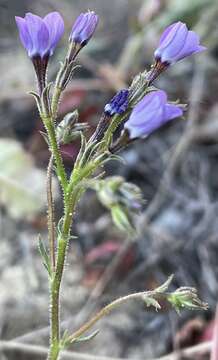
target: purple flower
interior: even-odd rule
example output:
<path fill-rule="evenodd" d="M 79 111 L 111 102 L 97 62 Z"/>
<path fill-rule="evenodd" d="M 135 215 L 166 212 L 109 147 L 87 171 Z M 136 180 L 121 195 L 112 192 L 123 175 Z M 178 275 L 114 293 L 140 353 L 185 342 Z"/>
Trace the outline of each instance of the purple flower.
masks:
<path fill-rule="evenodd" d="M 161 37 L 160 40 L 159 46 L 154 53 L 156 60 L 166 64 L 166 65 L 170 65 L 192 54 L 200 52 L 206 49 L 206 48 L 200 45 L 199 37 L 194 31 L 189 31 L 185 23 L 180 22 L 176 22 L 166 28 Z"/>
<path fill-rule="evenodd" d="M 15 17 L 17 25 L 19 31 L 20 39 L 24 47 L 27 51 L 28 55 L 32 60 L 35 70 L 38 82 L 39 92 L 41 95 L 46 83 L 46 74 L 49 57 L 53 54 L 54 50 L 64 31 L 64 24 L 63 20 L 61 16 L 58 12 L 53 12 L 46 15 L 43 19 L 36 15 L 29 13 L 26 14 L 24 18 L 20 17 Z"/>
<path fill-rule="evenodd" d="M 40 57 L 42 60 L 44 57 L 48 57 L 52 55 L 56 46 L 64 32 L 64 24 L 63 20 L 61 16 L 58 12 L 52 12 L 47 15 L 43 18 L 33 14 L 27 13 L 24 18 L 16 16 L 15 18 L 19 32 L 21 42 L 28 53 L 28 56 L 32 58 L 36 57 Z"/>
<path fill-rule="evenodd" d="M 153 91 L 146 95 L 144 97 L 134 108 L 129 118 L 125 124 L 124 127 L 127 131 L 130 139 L 141 138 L 145 137 L 169 121 L 173 119 L 182 115 L 183 113 L 182 109 L 175 105 L 167 103 L 167 96 L 165 92 L 161 90 Z"/>
<path fill-rule="evenodd" d="M 90 39 L 94 33 L 98 23 L 99 19 L 97 15 L 96 15 L 94 11 L 89 11 L 86 13 L 81 13 L 76 20 L 72 28 L 72 30 L 70 36 L 70 41 L 71 41 L 82 46 L 85 46 Z"/>
<path fill-rule="evenodd" d="M 107 115 L 112 116 L 115 114 L 121 114 L 126 111 L 126 110 L 128 106 L 128 99 L 129 91 L 126 89 L 122 89 L 124 90 L 121 90 L 112 98 L 110 102 L 105 105 L 104 111 Z"/>

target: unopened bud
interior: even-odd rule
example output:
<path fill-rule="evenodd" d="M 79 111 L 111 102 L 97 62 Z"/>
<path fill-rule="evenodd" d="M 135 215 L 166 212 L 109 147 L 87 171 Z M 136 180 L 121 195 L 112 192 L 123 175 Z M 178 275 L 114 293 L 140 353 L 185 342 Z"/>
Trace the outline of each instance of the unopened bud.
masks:
<path fill-rule="evenodd" d="M 58 143 L 63 145 L 71 143 L 74 139 L 78 137 L 80 132 L 85 130 L 88 126 L 87 123 L 78 123 L 78 121 L 79 115 L 77 110 L 76 110 L 71 113 L 68 113 L 60 123 L 57 127 L 56 132 Z"/>

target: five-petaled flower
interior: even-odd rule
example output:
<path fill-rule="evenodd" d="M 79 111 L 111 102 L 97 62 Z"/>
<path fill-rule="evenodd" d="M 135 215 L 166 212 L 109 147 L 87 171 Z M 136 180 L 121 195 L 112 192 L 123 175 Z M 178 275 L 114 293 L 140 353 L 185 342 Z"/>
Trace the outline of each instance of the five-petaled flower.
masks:
<path fill-rule="evenodd" d="M 86 45 L 94 33 L 98 23 L 99 19 L 98 15 L 96 15 L 94 11 L 89 11 L 85 13 L 81 13 L 76 20 L 72 28 L 69 40 L 73 43 L 78 44 L 82 47 Z"/>
<path fill-rule="evenodd" d="M 24 18 L 16 16 L 15 17 L 19 32 L 21 42 L 31 58 L 39 56 L 41 58 L 47 57 L 52 55 L 56 46 L 64 32 L 64 24 L 63 20 L 61 16 L 58 12 L 52 12 L 47 15 L 43 18 L 40 17 L 31 13 L 27 13 Z"/>
<path fill-rule="evenodd" d="M 186 25 L 179 21 L 167 27 L 163 33 L 160 39 L 159 45 L 154 54 L 156 60 L 161 62 L 163 64 L 170 65 L 192 54 L 200 52 L 206 49 L 205 47 L 200 45 L 199 36 L 193 31 L 189 31 Z"/>
<path fill-rule="evenodd" d="M 182 109 L 178 106 L 171 104 L 167 103 L 167 96 L 165 92 L 161 90 L 153 91 L 146 95 L 144 97 L 134 108 L 129 118 L 124 125 L 124 129 L 128 132 L 129 139 L 144 138 L 163 125 L 169 121 L 173 119 L 182 115 L 183 113 Z"/>
<path fill-rule="evenodd" d="M 121 90 L 112 98 L 110 102 L 105 105 L 104 111 L 107 115 L 112 116 L 115 114 L 120 114 L 124 113 L 127 109 L 128 105 L 128 99 L 129 91 L 126 89 L 122 89 L 124 90 Z"/>

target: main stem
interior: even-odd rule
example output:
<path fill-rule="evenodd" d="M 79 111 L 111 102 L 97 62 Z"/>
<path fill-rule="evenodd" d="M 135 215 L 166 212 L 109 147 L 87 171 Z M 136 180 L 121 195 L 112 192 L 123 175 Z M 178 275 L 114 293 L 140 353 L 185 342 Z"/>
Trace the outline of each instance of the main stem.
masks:
<path fill-rule="evenodd" d="M 64 269 L 66 254 L 69 241 L 70 229 L 72 221 L 72 209 L 68 206 L 65 213 L 63 227 L 61 234 L 59 235 L 58 242 L 57 259 L 55 272 L 53 277 L 50 283 L 50 307 L 51 305 L 50 312 L 50 348 L 48 358 L 50 360 L 57 360 L 61 349 L 60 342 L 60 330 L 59 326 L 60 322 L 59 315 L 60 311 L 59 310 L 60 288 Z M 72 207 L 75 205 L 71 203 Z"/>
<path fill-rule="evenodd" d="M 65 197 L 65 212 L 62 229 L 58 239 L 58 243 L 57 258 L 56 267 L 55 271 L 54 276 L 51 280 L 50 285 L 50 292 L 51 296 L 50 301 L 50 327 L 51 325 L 50 334 L 50 348 L 48 358 L 48 360 L 57 360 L 59 356 L 61 348 L 60 329 L 60 322 L 59 315 L 60 313 L 59 304 L 61 283 L 63 275 L 64 268 L 66 255 L 70 236 L 70 230 L 72 223 L 73 216 L 73 212 L 77 203 L 78 199 L 82 193 L 82 189 L 75 188 L 75 189 L 69 197 Z"/>
<path fill-rule="evenodd" d="M 54 157 L 56 168 L 56 172 L 63 191 L 64 204 L 65 212 L 63 226 L 58 239 L 56 267 L 52 267 L 52 275 L 50 279 L 50 347 L 48 357 L 49 360 L 57 360 L 60 352 L 60 331 L 59 326 L 60 322 L 59 315 L 59 307 L 60 289 L 64 267 L 66 254 L 69 238 L 70 229 L 72 221 L 72 208 L 69 206 L 74 204 L 67 204 L 66 190 L 68 185 L 67 177 L 59 148 L 56 137 L 54 121 L 53 116 L 50 117 L 45 117 L 42 119 L 48 134 L 49 146 L 51 151 L 52 157 Z M 54 251 L 50 245 L 50 251 Z"/>

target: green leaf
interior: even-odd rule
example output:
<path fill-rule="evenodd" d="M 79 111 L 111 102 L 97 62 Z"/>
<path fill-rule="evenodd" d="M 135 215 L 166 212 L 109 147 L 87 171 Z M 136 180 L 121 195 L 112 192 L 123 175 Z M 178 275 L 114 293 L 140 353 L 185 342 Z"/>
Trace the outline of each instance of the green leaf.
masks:
<path fill-rule="evenodd" d="M 75 339 L 73 339 L 70 341 L 72 345 L 72 343 L 77 343 L 89 341 L 96 337 L 98 335 L 99 331 L 100 330 L 97 330 L 95 331 L 89 335 L 87 336 L 80 337 Z"/>
<path fill-rule="evenodd" d="M 74 166 L 74 169 L 76 169 L 79 165 L 85 151 L 87 143 L 85 135 L 81 132 L 80 133 L 81 143 L 79 152 L 76 159 Z"/>
<path fill-rule="evenodd" d="M 41 100 L 40 96 L 35 92 L 34 91 L 30 91 L 29 94 L 34 97 L 34 98 L 36 102 L 37 107 L 40 114 L 42 113 Z"/>
<path fill-rule="evenodd" d="M 156 289 L 155 288 L 155 293 L 163 293 L 167 291 L 169 286 L 171 283 L 173 279 L 174 275 L 172 275 L 174 274 L 170 275 L 168 279 L 160 286 Z"/>
<path fill-rule="evenodd" d="M 153 306 L 155 309 L 157 311 L 161 309 L 161 307 L 157 300 L 156 301 L 153 297 L 149 296 L 145 296 L 147 295 L 143 296 L 143 300 L 145 303 L 147 307 Z"/>
<path fill-rule="evenodd" d="M 52 277 L 51 265 L 49 255 L 48 256 L 47 250 L 44 245 L 40 235 L 39 234 L 38 241 L 38 249 L 43 261 L 43 264 L 47 271 L 50 277 Z"/>

